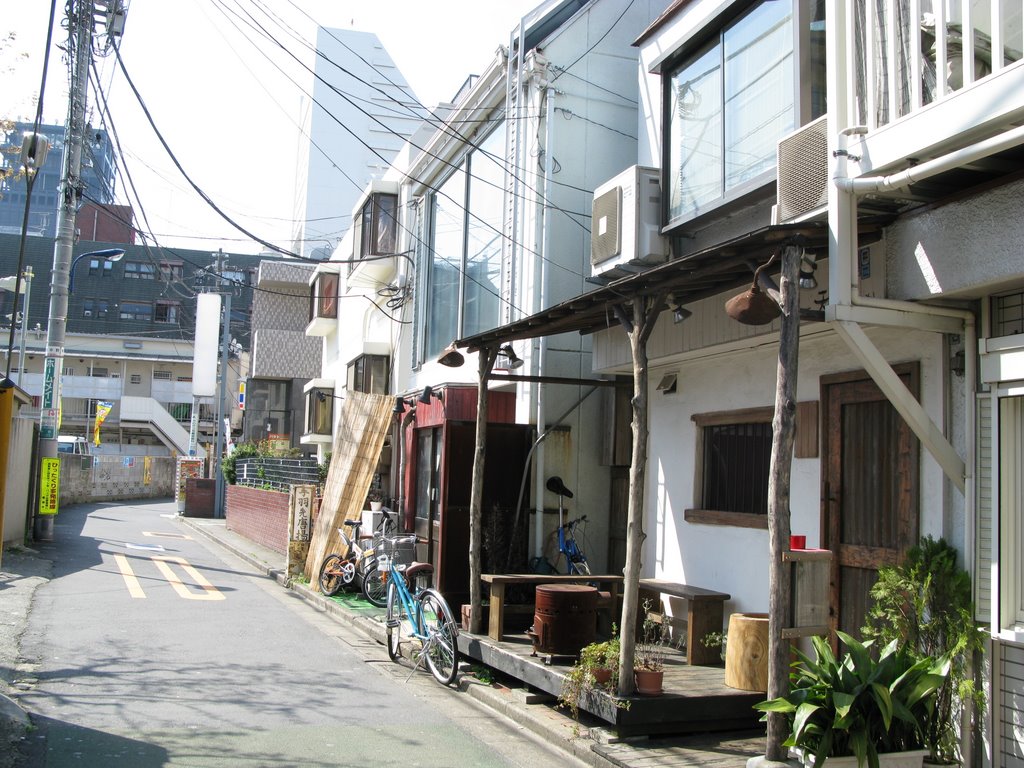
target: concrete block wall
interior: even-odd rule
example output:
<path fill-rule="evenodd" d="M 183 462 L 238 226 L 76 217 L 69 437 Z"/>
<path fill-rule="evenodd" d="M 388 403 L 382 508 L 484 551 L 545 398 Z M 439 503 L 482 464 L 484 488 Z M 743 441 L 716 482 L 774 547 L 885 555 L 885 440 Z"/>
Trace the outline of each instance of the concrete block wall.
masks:
<path fill-rule="evenodd" d="M 261 545 L 286 555 L 288 544 L 288 507 L 289 495 L 285 492 L 270 491 L 236 485 L 227 485 L 227 492 L 225 516 L 227 528 Z"/>
<path fill-rule="evenodd" d="M 140 456 L 84 456 L 62 455 L 60 473 L 60 506 L 76 503 L 154 498 L 167 498 L 174 496 L 175 461 L 172 457 Z"/>

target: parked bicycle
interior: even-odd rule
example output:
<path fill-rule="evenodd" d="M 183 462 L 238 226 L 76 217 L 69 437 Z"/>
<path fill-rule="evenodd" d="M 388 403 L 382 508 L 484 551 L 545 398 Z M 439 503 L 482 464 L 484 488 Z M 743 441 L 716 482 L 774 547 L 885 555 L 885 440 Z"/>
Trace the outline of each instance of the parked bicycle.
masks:
<path fill-rule="evenodd" d="M 416 661 L 409 678 L 424 661 L 436 680 L 447 687 L 457 678 L 459 654 L 457 644 L 458 628 L 451 610 L 444 598 L 436 589 L 427 586 L 432 581 L 433 566 L 427 563 L 412 563 L 415 541 L 414 536 L 385 539 L 378 560 L 379 569 L 386 573 L 387 595 L 386 630 L 388 654 L 392 661 L 399 661 L 402 643 L 407 640 L 419 645 L 410 655 Z"/>
<path fill-rule="evenodd" d="M 531 563 L 534 572 L 558 573 L 562 557 L 565 557 L 567 574 L 589 576 L 591 572 L 587 558 L 577 540 L 576 532 L 578 527 L 587 522 L 587 516 L 583 515 L 575 519 L 565 521 L 564 498 L 573 499 L 573 494 L 565 485 L 560 477 L 554 475 L 546 482 L 546 488 L 559 496 L 559 521 L 557 532 L 559 554 L 554 566 L 544 558 L 535 558 Z"/>
<path fill-rule="evenodd" d="M 394 522 L 388 511 L 383 511 L 380 522 L 374 534 L 360 534 L 361 520 L 346 520 L 338 531 L 345 548 L 345 554 L 331 553 L 324 559 L 319 572 L 319 584 L 324 595 L 333 596 L 346 587 L 360 590 L 366 599 L 378 608 L 386 605 L 386 586 L 379 576 L 377 561 L 380 542 L 393 533 Z M 351 537 L 345 533 L 345 526 L 352 529 Z"/>

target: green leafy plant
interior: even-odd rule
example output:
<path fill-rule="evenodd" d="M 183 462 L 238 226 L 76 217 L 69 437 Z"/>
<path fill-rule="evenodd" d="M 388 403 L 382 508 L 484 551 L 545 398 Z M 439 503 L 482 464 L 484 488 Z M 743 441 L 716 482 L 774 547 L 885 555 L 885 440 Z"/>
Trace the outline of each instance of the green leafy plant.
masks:
<path fill-rule="evenodd" d="M 236 484 L 237 480 L 236 469 L 236 462 L 240 459 L 256 457 L 263 455 L 259 444 L 253 443 L 243 443 L 236 446 L 234 450 L 222 460 L 222 470 L 226 481 L 230 484 Z"/>
<path fill-rule="evenodd" d="M 937 692 L 949 676 L 949 659 L 916 658 L 894 641 L 885 646 L 876 660 L 872 653 L 872 641 L 862 643 L 840 631 L 838 636 L 849 651 L 838 661 L 829 644 L 822 637 L 813 637 L 814 660 L 797 650 L 799 660 L 793 664 L 790 693 L 786 696 L 763 702 L 754 707 L 760 711 L 784 713 L 789 720 L 791 732 L 784 745 L 800 748 L 805 755 L 812 755 L 815 768 L 823 767 L 829 757 L 856 756 L 859 766 L 878 766 L 878 754 L 921 749 L 925 746 L 925 729 L 934 709 Z"/>
<path fill-rule="evenodd" d="M 494 684 L 495 680 L 493 670 L 486 666 L 477 664 L 470 667 L 470 674 L 482 683 L 488 685 Z"/>
<path fill-rule="evenodd" d="M 709 632 L 700 640 L 704 647 L 710 649 L 716 647 L 720 649 L 720 656 L 723 662 L 726 658 L 727 646 L 728 637 L 726 632 Z"/>
<path fill-rule="evenodd" d="M 880 569 L 878 580 L 871 590 L 872 604 L 868 611 L 867 626 L 862 630 L 865 638 L 876 638 L 884 644 L 895 640 L 915 658 L 939 657 L 946 654 L 950 659 L 950 676 L 938 693 L 935 707 L 926 725 L 925 735 L 931 758 L 936 761 L 955 762 L 960 759 L 956 725 L 965 705 L 969 702 L 979 713 L 985 710 L 985 696 L 971 678 L 973 655 L 983 651 L 983 636 L 974 620 L 971 581 L 968 572 L 957 565 L 957 551 L 944 540 L 925 536 L 919 545 L 910 549 L 902 565 Z"/>
<path fill-rule="evenodd" d="M 578 718 L 579 701 L 586 691 L 601 688 L 612 690 L 617 686 L 618 681 L 620 646 L 619 636 L 616 628 L 613 624 L 611 639 L 602 642 L 592 643 L 582 648 L 578 660 L 568 672 L 563 682 L 562 689 L 559 695 L 559 706 L 568 707 L 574 718 Z M 598 682 L 599 670 L 608 670 L 609 674 L 605 682 Z"/>

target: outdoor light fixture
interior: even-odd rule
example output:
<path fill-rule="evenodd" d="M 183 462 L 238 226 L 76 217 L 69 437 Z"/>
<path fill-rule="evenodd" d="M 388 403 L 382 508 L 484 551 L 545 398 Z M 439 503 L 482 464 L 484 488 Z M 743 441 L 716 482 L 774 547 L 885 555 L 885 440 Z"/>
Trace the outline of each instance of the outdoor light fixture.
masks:
<path fill-rule="evenodd" d="M 126 250 L 118 248 L 112 248 L 88 252 L 79 255 L 72 261 L 69 269 L 68 292 L 69 296 L 73 293 L 74 269 L 78 262 L 85 258 L 89 257 L 101 259 L 111 262 L 118 262 L 124 255 Z"/>
<path fill-rule="evenodd" d="M 680 305 L 676 305 L 673 310 L 673 324 L 679 324 L 683 322 L 687 319 L 692 316 L 692 312 L 686 309 Z"/>
<path fill-rule="evenodd" d="M 426 385 L 421 394 L 417 400 L 418 403 L 425 404 L 429 404 L 431 401 L 431 397 L 435 398 L 440 401 L 443 399 L 441 393 L 434 392 L 432 386 Z"/>
<path fill-rule="evenodd" d="M 407 408 L 415 408 L 415 401 L 407 401 L 402 397 L 395 397 L 395 405 L 392 412 L 395 415 L 399 415 L 404 414 Z"/>
<path fill-rule="evenodd" d="M 759 283 L 761 274 L 775 259 L 774 254 L 770 260 L 756 269 L 751 287 L 747 291 L 728 300 L 725 304 L 725 311 L 729 317 L 741 323 L 749 325 L 763 325 L 769 323 L 781 314 L 781 309 L 777 301 L 763 291 Z"/>
<path fill-rule="evenodd" d="M 441 365 L 448 367 L 459 367 L 463 365 L 465 361 L 464 357 L 457 349 L 454 340 L 444 350 L 438 360 Z"/>
<path fill-rule="evenodd" d="M 818 285 L 815 274 L 817 263 L 815 258 L 806 254 L 802 256 L 799 274 L 798 284 L 801 289 L 815 289 Z"/>
<path fill-rule="evenodd" d="M 524 365 L 524 361 L 518 357 L 510 344 L 506 344 L 499 349 L 499 353 L 508 359 L 507 369 L 514 370 L 520 368 Z"/>

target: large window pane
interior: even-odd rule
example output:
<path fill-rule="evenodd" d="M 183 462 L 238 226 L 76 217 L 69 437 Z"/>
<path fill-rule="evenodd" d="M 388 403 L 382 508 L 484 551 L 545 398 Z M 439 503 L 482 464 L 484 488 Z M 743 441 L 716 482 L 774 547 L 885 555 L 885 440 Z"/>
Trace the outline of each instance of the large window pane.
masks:
<path fill-rule="evenodd" d="M 496 327 L 499 322 L 499 311 L 503 202 L 503 167 L 501 161 L 504 145 L 504 131 L 495 130 L 472 155 L 470 162 L 469 214 L 467 224 L 467 246 L 463 326 L 459 336 L 467 336 Z"/>
<path fill-rule="evenodd" d="M 725 186 L 727 190 L 774 167 L 778 139 L 794 129 L 794 89 L 792 12 L 789 3 L 773 1 L 761 5 L 725 32 Z"/>
<path fill-rule="evenodd" d="M 458 336 L 459 288 L 465 231 L 465 211 L 464 207 L 466 174 L 463 167 L 454 173 L 440 188 L 434 199 L 433 232 L 427 307 L 426 342 L 425 355 L 429 358 L 433 358 Z"/>
<path fill-rule="evenodd" d="M 722 155 L 721 74 L 721 47 L 716 45 L 672 77 L 671 147 L 671 166 L 675 171 L 671 180 L 671 218 L 696 213 L 703 205 L 722 197 Z"/>

